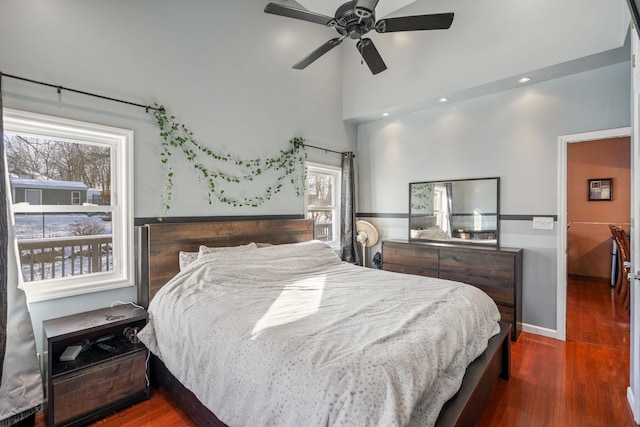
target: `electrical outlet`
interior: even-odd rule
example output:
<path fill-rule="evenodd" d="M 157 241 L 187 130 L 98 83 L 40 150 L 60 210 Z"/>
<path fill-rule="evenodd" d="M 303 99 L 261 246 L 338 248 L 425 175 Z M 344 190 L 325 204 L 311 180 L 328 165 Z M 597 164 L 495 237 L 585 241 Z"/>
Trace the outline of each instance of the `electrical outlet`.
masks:
<path fill-rule="evenodd" d="M 533 229 L 553 230 L 553 227 L 554 221 L 552 217 L 533 217 Z"/>

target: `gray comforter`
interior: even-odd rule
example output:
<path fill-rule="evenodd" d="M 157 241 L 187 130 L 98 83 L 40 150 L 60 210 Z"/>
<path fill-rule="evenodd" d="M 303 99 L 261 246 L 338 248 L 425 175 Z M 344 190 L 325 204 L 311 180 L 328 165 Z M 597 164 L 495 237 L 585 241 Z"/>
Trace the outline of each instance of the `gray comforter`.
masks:
<path fill-rule="evenodd" d="M 362 426 L 433 425 L 442 406 L 459 388 L 467 365 L 486 349 L 488 339 L 499 332 L 499 313 L 493 301 L 479 289 L 461 283 L 368 269 L 341 262 L 328 245 L 313 241 L 242 251 L 217 251 L 200 257 L 161 289 L 149 305 L 150 322 L 139 334 L 140 339 L 161 359 L 172 373 L 224 422 L 231 426 L 322 426 L 331 425 Z"/>

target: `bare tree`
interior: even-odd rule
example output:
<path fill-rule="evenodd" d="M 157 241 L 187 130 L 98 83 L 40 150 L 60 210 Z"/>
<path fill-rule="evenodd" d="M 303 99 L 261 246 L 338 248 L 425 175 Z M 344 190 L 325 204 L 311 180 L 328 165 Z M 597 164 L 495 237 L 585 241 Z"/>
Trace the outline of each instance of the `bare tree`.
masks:
<path fill-rule="evenodd" d="M 5 135 L 5 143 L 9 168 L 10 172 L 22 177 L 36 178 L 42 176 L 50 179 L 66 181 L 79 181 L 91 188 L 97 188 L 101 193 L 103 200 L 108 200 L 111 188 L 111 162 L 110 149 L 96 145 L 85 143 L 44 139 L 14 135 Z"/>
<path fill-rule="evenodd" d="M 39 175 L 48 177 L 56 174 L 56 160 L 55 160 L 58 142 L 56 141 L 39 139 L 31 137 L 24 137 L 17 135 L 5 135 L 4 139 L 5 143 L 8 164 L 10 172 L 22 177 L 37 178 Z"/>

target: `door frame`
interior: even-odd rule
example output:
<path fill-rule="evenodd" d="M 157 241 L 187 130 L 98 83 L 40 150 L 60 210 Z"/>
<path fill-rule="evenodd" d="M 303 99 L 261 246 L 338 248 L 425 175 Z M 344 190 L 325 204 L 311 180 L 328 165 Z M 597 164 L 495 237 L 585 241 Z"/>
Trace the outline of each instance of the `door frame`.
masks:
<path fill-rule="evenodd" d="M 568 158 L 567 153 L 569 143 L 574 143 L 621 137 L 631 137 L 631 127 L 618 128 L 574 134 L 564 135 L 558 137 L 558 212 L 557 253 L 557 307 L 556 330 L 556 339 L 566 341 L 566 310 L 567 288 L 567 185 Z"/>
<path fill-rule="evenodd" d="M 640 271 L 638 271 L 640 264 L 640 230 L 638 222 L 640 218 L 640 188 L 638 184 L 640 178 L 640 71 L 636 65 L 636 60 L 640 55 L 640 41 L 637 30 L 633 24 L 631 28 L 632 72 L 631 84 L 632 88 L 631 113 L 632 140 L 631 147 L 631 175 L 631 257 L 632 267 L 631 271 L 634 277 L 630 282 L 630 327 L 631 331 L 630 344 L 631 349 L 630 362 L 630 385 L 627 390 L 627 399 L 634 415 L 635 422 L 640 425 L 640 363 L 638 359 L 640 355 L 640 297 L 637 286 L 639 281 Z"/>

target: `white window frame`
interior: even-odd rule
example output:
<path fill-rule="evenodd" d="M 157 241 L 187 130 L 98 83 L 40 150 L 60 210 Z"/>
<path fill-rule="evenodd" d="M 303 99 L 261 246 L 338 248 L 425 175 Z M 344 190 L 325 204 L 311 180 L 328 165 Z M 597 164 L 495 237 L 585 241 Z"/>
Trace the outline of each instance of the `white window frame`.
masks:
<path fill-rule="evenodd" d="M 19 274 L 20 285 L 25 289 L 29 301 L 40 301 L 108 290 L 134 285 L 133 180 L 133 155 L 134 133 L 130 130 L 5 108 L 3 112 L 5 133 L 13 133 L 29 136 L 108 146 L 111 150 L 111 188 L 112 204 L 100 207 L 101 211 L 110 212 L 113 218 L 112 223 L 113 267 L 111 271 L 35 281 L 22 282 L 22 275 Z M 10 206 L 13 211 L 23 213 L 60 213 L 93 211 L 95 207 L 81 205 L 63 206 L 56 205 L 38 206 Z"/>
<path fill-rule="evenodd" d="M 307 161 L 305 164 L 306 171 L 308 175 L 310 168 L 321 172 L 334 174 L 335 178 L 335 184 L 333 190 L 333 199 L 336 205 L 332 207 L 332 232 L 333 240 L 327 242 L 333 249 L 338 250 L 340 249 L 341 231 L 341 220 L 340 216 L 341 204 L 341 181 L 342 171 L 341 167 L 311 162 Z M 305 218 L 308 211 L 307 199 L 308 199 L 306 192 L 305 191 L 304 206 Z"/>

